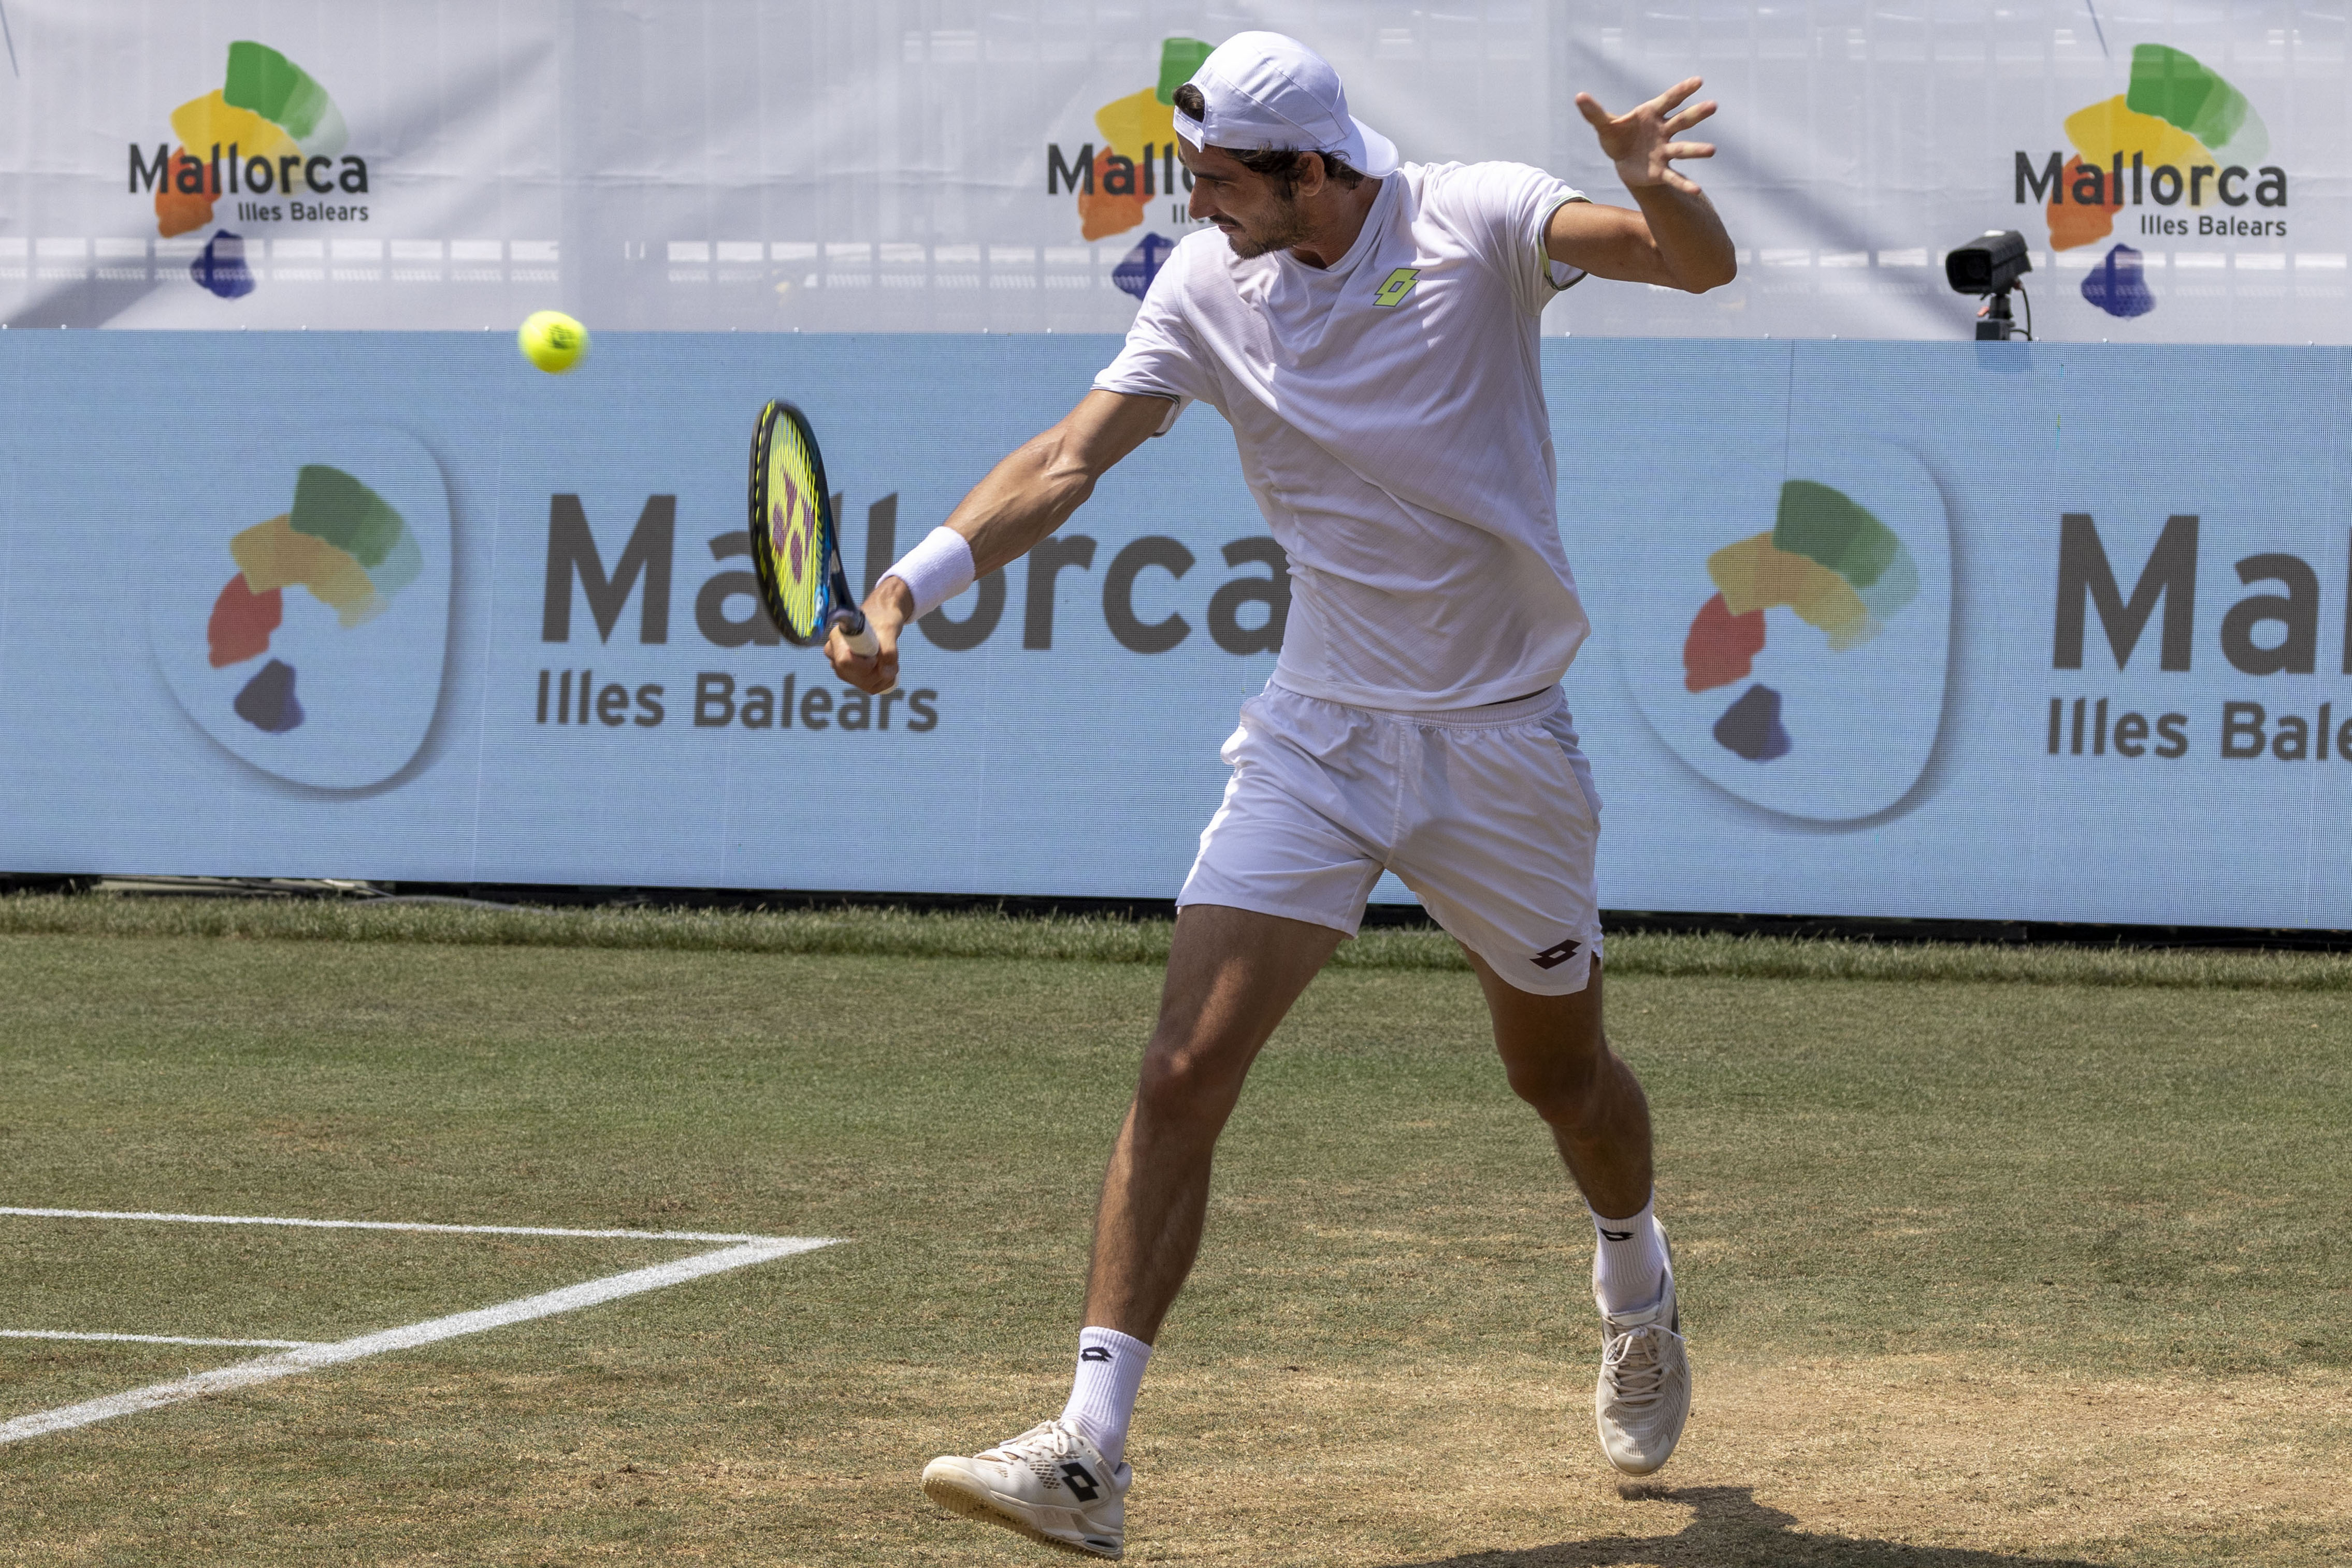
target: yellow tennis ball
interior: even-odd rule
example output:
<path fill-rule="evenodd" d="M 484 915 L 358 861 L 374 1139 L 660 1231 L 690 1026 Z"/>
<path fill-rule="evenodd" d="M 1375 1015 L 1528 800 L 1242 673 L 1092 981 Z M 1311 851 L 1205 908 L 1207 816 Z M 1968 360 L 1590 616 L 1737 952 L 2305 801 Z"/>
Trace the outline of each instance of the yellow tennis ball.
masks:
<path fill-rule="evenodd" d="M 543 310 L 529 315 L 519 331 L 518 340 L 522 354 L 536 367 L 553 375 L 572 369 L 586 352 L 589 345 L 589 333 L 578 320 L 558 311 Z"/>

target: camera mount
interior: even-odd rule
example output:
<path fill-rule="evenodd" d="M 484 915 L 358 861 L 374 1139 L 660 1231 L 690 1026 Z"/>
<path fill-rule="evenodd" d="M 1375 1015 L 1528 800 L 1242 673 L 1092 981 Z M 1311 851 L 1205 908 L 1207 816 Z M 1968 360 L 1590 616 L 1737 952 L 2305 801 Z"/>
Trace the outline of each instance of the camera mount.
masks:
<path fill-rule="evenodd" d="M 1986 298 L 1976 324 L 1976 340 L 1998 341 L 2021 336 L 2032 340 L 2031 301 L 2020 280 L 2032 267 L 2023 236 L 2017 231 L 1995 231 L 1948 253 L 1945 265 L 1948 283 L 1956 292 Z M 2021 330 L 2011 311 L 2008 296 L 2013 288 L 2027 301 L 2027 317 Z"/>

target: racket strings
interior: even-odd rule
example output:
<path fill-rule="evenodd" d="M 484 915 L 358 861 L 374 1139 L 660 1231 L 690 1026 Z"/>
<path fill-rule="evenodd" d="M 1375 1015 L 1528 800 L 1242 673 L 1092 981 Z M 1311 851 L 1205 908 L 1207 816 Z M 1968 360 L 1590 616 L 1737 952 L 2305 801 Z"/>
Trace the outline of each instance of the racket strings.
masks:
<path fill-rule="evenodd" d="M 822 636 L 833 608 L 829 565 L 834 550 L 820 460 L 801 423 L 782 406 L 772 403 L 761 418 L 763 460 L 755 470 L 755 486 L 765 510 L 755 530 L 755 554 L 772 616 L 794 641 L 807 643 Z"/>

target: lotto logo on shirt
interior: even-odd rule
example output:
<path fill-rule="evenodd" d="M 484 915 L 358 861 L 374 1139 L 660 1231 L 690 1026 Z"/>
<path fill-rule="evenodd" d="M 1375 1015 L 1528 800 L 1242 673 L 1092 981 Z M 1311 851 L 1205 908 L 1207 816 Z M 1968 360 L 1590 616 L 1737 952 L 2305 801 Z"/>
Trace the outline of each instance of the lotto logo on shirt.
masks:
<path fill-rule="evenodd" d="M 1390 273 L 1376 293 L 1373 302 L 1376 307 L 1391 308 L 1399 304 L 1411 292 L 1419 275 L 1420 268 L 1400 267 Z"/>
<path fill-rule="evenodd" d="M 294 435 L 275 458 L 224 470 L 213 494 L 182 516 L 165 517 L 149 614 L 150 641 L 168 685 L 188 717 L 228 752 L 287 782 L 330 789 L 366 789 L 397 775 L 419 751 L 439 704 L 449 618 L 451 538 L 447 493 L 438 465 L 414 438 L 386 428 Z"/>
<path fill-rule="evenodd" d="M 1950 645 L 1950 526 L 1938 488 L 1916 458 L 1889 444 L 1861 441 L 1791 455 L 1787 476 L 1757 477 L 1722 469 L 1702 480 L 1662 525 L 1670 541 L 1652 549 L 1626 585 L 1641 610 L 1617 640 L 1622 666 L 1653 729 L 1689 766 L 1742 800 L 1786 815 L 1820 821 L 1857 821 L 1895 808 L 1919 780 L 1939 732 Z"/>

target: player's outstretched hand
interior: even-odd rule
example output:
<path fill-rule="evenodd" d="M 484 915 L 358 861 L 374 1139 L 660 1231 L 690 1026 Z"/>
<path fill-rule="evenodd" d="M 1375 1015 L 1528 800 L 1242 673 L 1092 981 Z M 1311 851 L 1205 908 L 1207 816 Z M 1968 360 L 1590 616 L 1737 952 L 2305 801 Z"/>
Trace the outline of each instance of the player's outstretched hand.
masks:
<path fill-rule="evenodd" d="M 1714 114 L 1718 105 L 1711 99 L 1685 108 L 1681 107 L 1704 83 L 1696 77 L 1685 79 L 1623 116 L 1612 116 L 1588 93 L 1576 94 L 1575 104 L 1595 131 L 1602 152 L 1612 159 L 1627 190 L 1663 184 L 1684 194 L 1697 194 L 1700 187 L 1671 166 L 1674 160 L 1710 158 L 1717 152 L 1714 143 L 1677 140 L 1684 134 Z"/>
<path fill-rule="evenodd" d="M 824 649 L 836 674 L 846 683 L 871 695 L 891 690 L 898 683 L 899 635 L 914 606 L 906 584 L 896 577 L 885 577 L 861 608 L 878 648 L 871 656 L 853 652 L 838 626 L 830 631 Z"/>

